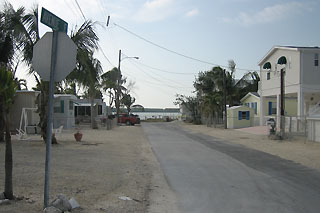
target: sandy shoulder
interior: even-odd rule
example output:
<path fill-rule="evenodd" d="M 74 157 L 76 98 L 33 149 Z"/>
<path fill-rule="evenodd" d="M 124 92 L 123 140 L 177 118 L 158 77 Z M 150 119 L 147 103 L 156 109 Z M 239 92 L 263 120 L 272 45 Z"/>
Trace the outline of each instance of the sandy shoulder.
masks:
<path fill-rule="evenodd" d="M 74 212 L 148 212 L 159 212 L 158 209 L 165 209 L 165 205 L 169 203 L 172 195 L 148 141 L 143 132 L 141 126 L 121 126 L 109 131 L 102 129 L 94 130 L 87 128 L 83 128 L 83 142 L 76 143 L 73 135 L 75 130 L 64 130 L 59 140 L 59 145 L 52 145 L 51 169 L 50 200 L 56 195 L 62 193 L 69 198 L 74 197 L 82 207 Z M 14 195 L 23 196 L 24 200 L 12 202 L 10 205 L 0 206 L 0 212 L 18 213 L 23 212 L 42 212 L 43 200 L 45 152 L 45 145 L 39 136 L 33 136 L 29 141 L 17 141 L 13 135 L 13 152 L 14 168 L 13 175 Z M 5 143 L 0 143 L 0 171 L 4 171 L 4 153 Z M 4 172 L 0 172 L 0 192 L 4 187 Z M 134 199 L 130 201 L 120 200 L 119 196 L 126 196 Z M 174 211 L 161 211 L 165 213 Z"/>
<path fill-rule="evenodd" d="M 307 141 L 304 139 L 298 137 L 288 140 L 280 142 L 275 140 L 271 140 L 266 136 L 260 135 L 256 135 L 235 130 L 231 129 L 223 129 L 208 127 L 204 125 L 195 125 L 183 123 L 178 122 L 180 126 L 191 131 L 197 132 L 209 135 L 223 140 L 228 141 L 239 144 L 261 151 L 274 155 L 278 156 L 285 159 L 293 161 L 314 169 L 320 170 L 320 143 Z"/>

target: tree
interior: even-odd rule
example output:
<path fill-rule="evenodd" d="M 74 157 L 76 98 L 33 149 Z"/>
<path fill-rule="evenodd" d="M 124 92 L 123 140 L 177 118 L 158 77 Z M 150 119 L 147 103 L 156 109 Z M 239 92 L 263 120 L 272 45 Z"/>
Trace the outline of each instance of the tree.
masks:
<path fill-rule="evenodd" d="M 194 83 L 194 86 L 196 90 L 198 99 L 200 100 L 201 112 L 209 118 L 206 125 L 210 126 L 215 120 L 214 126 L 217 118 L 222 116 L 223 108 L 222 98 L 223 96 L 223 74 L 224 70 L 220 67 L 216 66 L 218 67 L 213 67 L 210 71 L 200 72 Z"/>
<path fill-rule="evenodd" d="M 12 20 L 19 18 L 24 11 L 24 8 L 22 7 L 15 11 L 5 3 L 4 6 L 5 6 L 3 11 L 0 11 L 0 62 L 0 66 L 5 67 L 11 67 L 13 66 L 14 56 L 14 50 L 16 49 L 15 40 L 15 35 L 13 30 L 11 29 L 12 25 Z M 0 142 L 4 142 L 4 136 L 5 126 L 4 121 L 2 118 L 0 121 Z M 18 86 L 18 89 L 21 89 L 22 84 L 26 89 L 26 81 L 23 79 L 18 80 L 16 77 L 15 80 Z M 15 67 L 17 68 L 18 63 Z M 13 78 L 14 76 L 14 72 L 13 72 Z"/>
<path fill-rule="evenodd" d="M 10 122 L 8 116 L 9 111 L 10 107 L 13 103 L 15 92 L 17 88 L 16 80 L 14 79 L 12 71 L 8 68 L 4 66 L 0 66 L 0 111 L 1 121 L 4 121 L 5 129 L 5 140 L 6 144 L 5 153 L 5 187 L 4 194 L 7 199 L 13 199 L 12 173 L 13 167 L 12 146 L 11 141 L 10 126 Z"/>
<path fill-rule="evenodd" d="M 176 100 L 173 104 L 183 106 L 190 112 L 191 116 L 191 122 L 193 122 L 195 124 L 199 124 L 201 123 L 200 114 L 200 103 L 197 97 L 187 96 L 182 95 L 180 94 L 176 94 Z"/>
<path fill-rule="evenodd" d="M 131 108 L 131 107 L 135 101 L 135 98 L 133 97 L 129 94 L 124 94 L 121 100 L 121 102 L 127 109 L 127 113 L 130 114 Z"/>
<path fill-rule="evenodd" d="M 120 71 L 119 72 L 118 68 L 114 67 L 113 69 L 105 73 L 101 76 L 102 82 L 103 83 L 101 83 L 104 90 L 109 96 L 109 106 L 112 107 L 113 103 L 117 108 L 118 104 L 116 100 L 116 95 L 118 91 L 118 87 L 120 92 L 119 96 L 122 97 L 122 96 L 126 90 L 126 88 L 122 85 L 126 83 L 126 78 L 123 78 Z M 118 83 L 118 79 L 120 79 L 119 81 L 119 85 Z M 119 105 L 120 107 L 120 102 Z"/>
<path fill-rule="evenodd" d="M 7 28 L 12 33 L 13 37 L 15 50 L 21 51 L 23 55 L 23 60 L 27 65 L 31 65 L 32 58 L 33 54 L 33 48 L 36 42 L 40 39 L 39 32 L 39 25 L 38 6 L 33 7 L 29 13 L 25 14 L 25 7 L 20 7 L 16 12 L 10 3 L 5 3 L 4 8 L 1 13 L 5 18 L 4 20 L 6 24 Z M 72 31 L 71 35 L 71 39 L 74 41 L 78 48 L 77 61 L 77 65 L 84 63 L 80 61 L 84 59 L 79 55 L 79 52 L 84 51 L 92 52 L 98 48 L 98 38 L 95 32 L 92 21 L 86 20 L 79 28 Z M 41 92 L 39 98 L 39 111 L 38 111 L 41 121 L 40 125 L 41 129 L 41 134 L 45 142 L 47 136 L 46 127 L 47 123 L 48 93 L 48 82 L 45 82 L 37 78 L 38 86 Z M 30 66 L 30 73 L 34 73 L 34 71 Z M 54 142 L 54 135 L 52 135 Z"/>
<path fill-rule="evenodd" d="M 198 76 L 195 81 L 194 86 L 196 90 L 198 99 L 200 100 L 201 109 L 201 113 L 210 118 L 208 120 L 208 125 L 211 125 L 212 121 L 219 117 L 223 115 L 224 108 L 223 97 L 224 93 L 226 93 L 226 104 L 230 106 L 239 105 L 241 98 L 249 92 L 257 91 L 259 76 L 256 72 L 249 72 L 244 75 L 239 79 L 235 79 L 236 65 L 233 60 L 229 60 L 229 69 L 226 71 L 220 67 L 214 67 L 209 71 L 199 72 Z M 224 91 L 223 80 L 223 75 L 225 71 L 226 84 L 226 91 Z"/>
<path fill-rule="evenodd" d="M 103 72 L 102 67 L 100 61 L 92 56 L 92 53 L 85 51 L 81 53 L 85 55 L 81 56 L 86 58 L 85 61 L 80 62 L 82 63 L 81 69 L 76 70 L 77 75 L 76 79 L 86 90 L 87 88 L 87 93 L 89 97 L 91 105 L 91 126 L 93 129 L 97 129 L 97 124 L 95 120 L 96 114 L 96 110 L 94 106 L 94 99 L 101 94 L 100 91 L 100 74 Z"/>

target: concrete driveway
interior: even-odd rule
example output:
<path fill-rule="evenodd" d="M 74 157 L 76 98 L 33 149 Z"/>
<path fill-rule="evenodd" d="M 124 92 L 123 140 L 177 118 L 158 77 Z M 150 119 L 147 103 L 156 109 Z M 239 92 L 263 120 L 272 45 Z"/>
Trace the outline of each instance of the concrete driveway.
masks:
<path fill-rule="evenodd" d="M 178 199 L 181 212 L 195 212 L 199 213 L 218 212 L 228 213 L 241 212 L 251 213 L 262 212 L 286 212 L 290 213 L 299 212 L 319 212 L 320 206 L 320 173 L 296 163 L 259 151 L 208 136 L 182 129 L 173 123 L 147 123 L 142 125 L 144 131 L 147 136 L 158 159 L 169 184 L 176 193 Z"/>

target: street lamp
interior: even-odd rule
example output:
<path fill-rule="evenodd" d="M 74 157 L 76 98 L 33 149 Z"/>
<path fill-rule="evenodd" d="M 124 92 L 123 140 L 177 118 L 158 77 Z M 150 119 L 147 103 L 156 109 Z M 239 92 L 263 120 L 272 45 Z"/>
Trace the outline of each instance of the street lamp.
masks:
<path fill-rule="evenodd" d="M 120 86 L 120 82 L 122 77 L 120 69 L 121 65 L 121 61 L 128 58 L 138 59 L 140 58 L 136 56 L 132 57 L 126 56 L 123 58 L 121 58 L 122 54 L 120 48 L 119 52 L 119 56 L 118 69 L 119 73 L 117 81 L 117 86 L 116 101 L 117 119 L 118 119 L 120 111 L 120 93 L 121 91 Z"/>

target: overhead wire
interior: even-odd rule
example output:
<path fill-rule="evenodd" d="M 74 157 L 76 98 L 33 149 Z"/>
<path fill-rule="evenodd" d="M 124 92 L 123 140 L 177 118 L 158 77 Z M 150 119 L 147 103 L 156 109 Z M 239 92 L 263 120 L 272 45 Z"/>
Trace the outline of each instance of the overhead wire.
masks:
<path fill-rule="evenodd" d="M 183 75 L 195 75 L 199 73 L 189 73 L 175 72 L 169 71 L 162 69 L 156 68 L 149 65 L 143 64 L 145 63 L 139 62 L 138 61 L 135 63 L 141 64 L 141 65 L 149 68 L 155 70 L 166 73 L 174 74 Z"/>
<path fill-rule="evenodd" d="M 155 75 L 160 76 L 158 77 L 168 80 L 166 81 L 170 81 L 176 84 L 178 84 L 182 86 L 181 88 L 190 88 L 192 87 L 188 87 L 182 84 L 180 83 L 182 82 L 178 82 L 173 80 L 160 75 L 153 73 Z M 130 63 L 137 63 L 137 61 L 132 61 L 134 60 L 131 61 L 130 59 Z"/>
<path fill-rule="evenodd" d="M 150 77 L 148 78 L 151 78 L 157 82 L 161 84 L 158 84 L 164 86 L 169 87 L 175 89 L 184 90 L 187 88 L 185 87 L 178 87 L 170 85 L 162 81 L 157 78 L 156 78 L 143 70 L 135 65 L 136 64 L 132 64 L 137 68 L 137 70 L 142 72 L 146 75 Z"/>
<path fill-rule="evenodd" d="M 168 91 L 164 91 L 163 89 L 163 87 L 164 89 L 163 84 L 159 84 L 151 81 L 149 81 L 145 79 L 143 79 L 143 82 L 148 84 L 151 85 L 153 86 L 151 87 L 157 87 L 157 91 L 159 91 L 163 93 L 164 94 L 171 96 L 173 94 Z M 129 73 L 123 72 L 125 74 L 129 76 L 132 76 L 128 74 Z"/>
<path fill-rule="evenodd" d="M 98 46 L 99 47 L 98 51 L 102 51 L 101 52 L 104 57 L 108 62 L 111 66 L 115 67 L 107 56 L 104 52 L 101 46 L 100 45 L 99 43 Z"/>
<path fill-rule="evenodd" d="M 82 10 L 77 0 L 75 0 L 76 4 L 77 5 L 80 12 L 81 12 L 82 16 L 84 19 L 85 22 L 86 20 L 86 19 Z"/>
<path fill-rule="evenodd" d="M 159 91 L 163 93 L 163 94 L 170 95 L 171 97 L 172 93 L 163 90 L 163 84 L 159 84 L 151 81 L 149 81 L 145 79 L 143 79 L 143 82 L 153 86 L 153 87 L 157 87 L 157 91 Z M 128 76 L 134 78 L 132 79 L 136 80 L 136 78 L 130 74 L 124 71 L 123 72 L 124 74 Z"/>
<path fill-rule="evenodd" d="M 80 14 L 77 13 L 77 10 L 73 10 L 75 9 L 71 7 L 67 1 L 68 0 L 64 0 L 64 1 L 67 6 L 76 17 Z"/>
<path fill-rule="evenodd" d="M 214 66 L 220 66 L 220 67 L 228 69 L 230 67 L 223 65 L 221 65 L 203 60 L 190 56 L 180 53 L 174 50 L 172 50 L 168 48 L 158 44 L 143 37 L 135 33 L 120 25 L 116 23 L 112 23 L 117 27 L 118 27 L 123 30 L 132 35 L 146 42 L 164 50 L 169 52 L 180 56 L 188 59 L 206 64 L 208 64 Z M 259 70 L 249 69 L 237 68 L 238 70 L 247 71 L 257 71 Z"/>
<path fill-rule="evenodd" d="M 99 49 L 104 57 L 108 62 L 110 65 L 114 66 L 110 60 L 104 52 L 100 44 L 98 42 L 98 45 Z M 83 12 L 82 11 L 81 7 L 79 6 L 81 5 L 79 5 L 77 0 L 75 0 L 76 4 L 77 4 L 78 8 L 82 15 L 85 21 L 86 19 L 86 18 Z"/>

